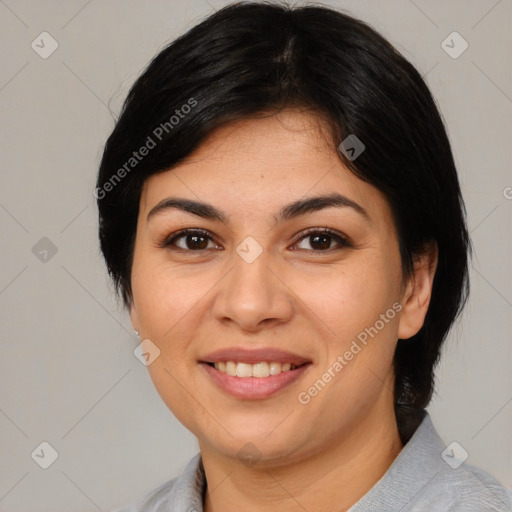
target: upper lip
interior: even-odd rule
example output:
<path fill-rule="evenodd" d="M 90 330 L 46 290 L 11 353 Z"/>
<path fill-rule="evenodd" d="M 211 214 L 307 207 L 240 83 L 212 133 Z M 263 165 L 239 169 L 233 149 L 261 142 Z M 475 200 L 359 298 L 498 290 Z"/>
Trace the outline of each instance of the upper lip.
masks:
<path fill-rule="evenodd" d="M 212 363 L 224 361 L 229 361 L 240 362 L 250 364 L 256 364 L 260 362 L 272 362 L 289 363 L 298 366 L 312 361 L 297 354 L 277 348 L 271 347 L 256 349 L 250 349 L 238 347 L 230 347 L 212 352 L 201 358 L 200 362 Z"/>

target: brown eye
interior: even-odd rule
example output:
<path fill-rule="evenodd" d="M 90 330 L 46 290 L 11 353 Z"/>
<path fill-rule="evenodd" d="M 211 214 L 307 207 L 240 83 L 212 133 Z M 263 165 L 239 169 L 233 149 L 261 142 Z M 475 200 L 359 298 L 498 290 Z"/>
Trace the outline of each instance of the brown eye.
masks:
<path fill-rule="evenodd" d="M 218 245 L 210 234 L 206 231 L 199 229 L 184 229 L 167 237 L 158 243 L 158 247 L 191 252 L 199 252 L 211 249 L 219 249 Z M 315 228 L 301 233 L 301 236 L 298 243 L 304 241 L 308 241 L 310 247 L 301 247 L 300 249 L 316 252 L 326 252 L 332 249 L 333 241 L 339 248 L 348 247 L 354 247 L 348 238 L 327 229 L 319 229 Z"/>
<path fill-rule="evenodd" d="M 301 249 L 311 250 L 318 252 L 325 252 L 333 248 L 331 246 L 333 241 L 338 244 L 339 247 L 352 247 L 352 245 L 348 239 L 338 234 L 327 229 L 313 229 L 306 232 L 302 232 L 299 241 L 308 241 L 309 243 L 310 249 L 302 247 Z"/>
<path fill-rule="evenodd" d="M 201 251 L 212 248 L 219 247 L 215 244 L 213 246 L 208 246 L 209 242 L 215 243 L 213 239 L 206 230 L 195 229 L 189 229 L 176 232 L 162 241 L 157 245 L 162 248 L 166 248 L 177 249 L 185 251 Z"/>
<path fill-rule="evenodd" d="M 195 250 L 206 249 L 208 244 L 208 238 L 203 235 L 192 234 L 188 234 L 178 238 L 185 238 L 185 245 L 187 249 Z"/>

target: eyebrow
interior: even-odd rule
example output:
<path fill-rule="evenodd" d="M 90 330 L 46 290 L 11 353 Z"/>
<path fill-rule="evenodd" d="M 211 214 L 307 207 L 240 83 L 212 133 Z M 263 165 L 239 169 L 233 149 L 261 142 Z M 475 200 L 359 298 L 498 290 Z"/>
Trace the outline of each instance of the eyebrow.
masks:
<path fill-rule="evenodd" d="M 372 220 L 366 210 L 356 202 L 341 194 L 335 193 L 333 194 L 310 197 L 298 200 L 283 207 L 274 218 L 275 223 L 282 223 L 298 216 L 332 207 L 339 207 L 350 208 L 355 211 L 369 221 Z M 161 201 L 148 212 L 147 220 L 156 215 L 171 209 L 177 209 L 197 216 L 206 219 L 218 221 L 229 225 L 229 219 L 227 215 L 220 210 L 210 204 L 183 198 L 170 197 Z"/>

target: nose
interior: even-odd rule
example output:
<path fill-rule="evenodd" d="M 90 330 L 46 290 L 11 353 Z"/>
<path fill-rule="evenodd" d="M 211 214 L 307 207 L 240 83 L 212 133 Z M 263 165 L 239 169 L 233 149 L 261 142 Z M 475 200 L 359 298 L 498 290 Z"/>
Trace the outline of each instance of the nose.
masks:
<path fill-rule="evenodd" d="M 269 251 L 264 249 L 254 261 L 246 260 L 238 252 L 233 252 L 231 270 L 220 283 L 213 308 L 214 317 L 223 323 L 234 323 L 243 331 L 254 332 L 290 321 L 294 311 L 292 293 L 286 284 L 278 274 L 278 263 L 272 260 Z"/>

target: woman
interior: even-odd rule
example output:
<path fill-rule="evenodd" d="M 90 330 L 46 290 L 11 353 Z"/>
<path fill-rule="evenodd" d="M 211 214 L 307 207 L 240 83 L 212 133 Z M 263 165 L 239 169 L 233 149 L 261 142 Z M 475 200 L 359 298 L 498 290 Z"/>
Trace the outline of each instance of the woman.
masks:
<path fill-rule="evenodd" d="M 430 92 L 416 69 L 368 25 L 331 9 L 311 6 L 298 8 L 246 2 L 221 9 L 160 52 L 131 89 L 119 119 L 105 147 L 96 188 L 100 219 L 100 242 L 107 266 L 141 339 L 140 354 L 163 401 L 198 440 L 200 451 L 181 476 L 164 484 L 122 511 L 285 511 L 512 510 L 512 495 L 488 474 L 463 462 L 459 448 L 442 443 L 425 409 L 433 394 L 433 372 L 442 343 L 467 298 L 469 238 L 457 175 L 447 135 Z"/>

